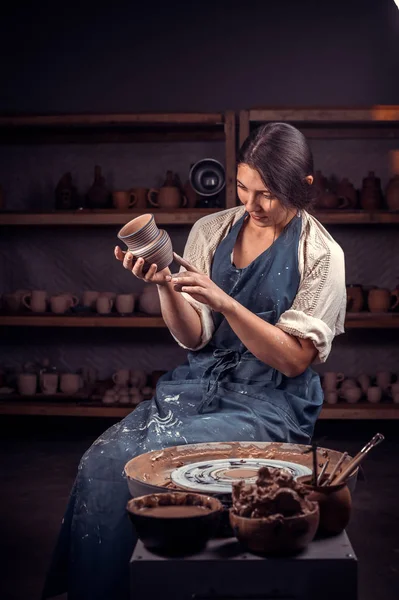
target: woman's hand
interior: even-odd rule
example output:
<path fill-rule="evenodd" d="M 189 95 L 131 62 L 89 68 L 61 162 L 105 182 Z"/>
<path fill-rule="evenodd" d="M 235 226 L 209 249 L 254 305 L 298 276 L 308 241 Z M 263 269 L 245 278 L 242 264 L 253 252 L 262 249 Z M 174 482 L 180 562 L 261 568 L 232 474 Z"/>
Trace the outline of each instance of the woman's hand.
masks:
<path fill-rule="evenodd" d="M 143 274 L 143 269 L 145 261 L 141 258 L 136 259 L 130 251 L 125 252 L 118 246 L 116 246 L 114 252 L 116 259 L 123 263 L 123 267 L 128 270 L 131 271 L 134 276 L 148 283 L 154 283 L 158 285 L 166 285 L 168 281 L 165 277 L 170 276 L 171 272 L 168 267 L 158 272 L 156 264 L 152 264 L 147 272 Z"/>
<path fill-rule="evenodd" d="M 166 280 L 173 282 L 175 291 L 188 293 L 195 300 L 207 305 L 215 311 L 222 313 L 232 303 L 232 299 L 222 290 L 206 275 L 197 271 L 193 266 L 191 270 L 173 275 L 166 276 Z M 186 268 L 190 268 L 187 262 Z"/>

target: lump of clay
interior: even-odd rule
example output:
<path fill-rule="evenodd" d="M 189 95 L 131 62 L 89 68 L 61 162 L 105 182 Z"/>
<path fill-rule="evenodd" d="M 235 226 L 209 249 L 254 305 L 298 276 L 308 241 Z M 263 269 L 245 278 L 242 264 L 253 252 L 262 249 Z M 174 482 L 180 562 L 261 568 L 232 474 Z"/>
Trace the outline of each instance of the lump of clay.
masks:
<path fill-rule="evenodd" d="M 310 511 L 312 506 L 307 499 L 309 493 L 303 485 L 295 481 L 290 474 L 282 470 L 263 467 L 258 471 L 258 477 L 254 485 L 246 485 L 243 481 L 235 482 L 233 486 L 233 510 L 237 515 L 249 518 L 283 518 L 303 514 Z"/>

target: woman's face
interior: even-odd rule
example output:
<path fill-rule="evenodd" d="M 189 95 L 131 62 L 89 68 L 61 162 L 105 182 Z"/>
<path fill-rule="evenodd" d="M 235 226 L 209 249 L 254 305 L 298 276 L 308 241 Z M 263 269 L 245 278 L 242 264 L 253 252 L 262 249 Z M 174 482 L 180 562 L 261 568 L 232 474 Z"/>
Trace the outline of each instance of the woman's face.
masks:
<path fill-rule="evenodd" d="M 252 224 L 261 228 L 273 226 L 284 226 L 287 222 L 296 212 L 295 210 L 288 210 L 282 206 L 279 200 L 271 195 L 265 186 L 258 171 L 245 164 L 239 164 L 237 174 L 237 188 L 238 196 L 240 200 L 249 214 Z"/>

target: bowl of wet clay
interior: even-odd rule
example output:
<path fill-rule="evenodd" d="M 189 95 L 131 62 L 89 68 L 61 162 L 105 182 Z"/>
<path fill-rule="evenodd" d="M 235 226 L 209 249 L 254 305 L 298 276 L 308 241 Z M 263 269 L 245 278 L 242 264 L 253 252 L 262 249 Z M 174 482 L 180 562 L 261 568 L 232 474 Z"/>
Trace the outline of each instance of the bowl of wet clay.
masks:
<path fill-rule="evenodd" d="M 202 494 L 171 492 L 151 494 L 135 498 L 129 501 L 127 505 L 127 510 L 138 537 L 149 550 L 168 555 L 186 555 L 201 551 L 205 546 L 208 540 L 216 534 L 223 510 L 223 505 L 218 499 Z"/>
<path fill-rule="evenodd" d="M 270 555 L 291 555 L 300 552 L 312 541 L 316 534 L 319 523 L 319 507 L 317 502 L 313 502 L 308 499 L 309 492 L 303 485 L 295 481 L 291 475 L 279 470 L 272 470 L 264 467 L 259 470 L 258 478 L 254 485 L 245 485 L 243 481 L 233 484 L 233 504 L 230 510 L 230 523 L 237 538 L 244 547 L 255 554 Z"/>

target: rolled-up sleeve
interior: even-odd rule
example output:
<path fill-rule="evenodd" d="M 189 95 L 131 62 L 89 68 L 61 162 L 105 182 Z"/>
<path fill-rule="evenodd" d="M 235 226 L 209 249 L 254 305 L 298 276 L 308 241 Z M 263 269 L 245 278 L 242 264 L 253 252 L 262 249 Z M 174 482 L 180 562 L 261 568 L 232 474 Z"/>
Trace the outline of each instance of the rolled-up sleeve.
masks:
<path fill-rule="evenodd" d="M 329 355 L 334 337 L 344 332 L 344 323 L 346 307 L 345 267 L 343 251 L 338 244 L 326 246 L 318 256 L 314 257 L 305 264 L 303 276 L 297 294 L 291 307 L 280 316 L 276 326 L 289 334 L 299 338 L 312 340 L 318 352 L 315 362 L 325 362 Z"/>

